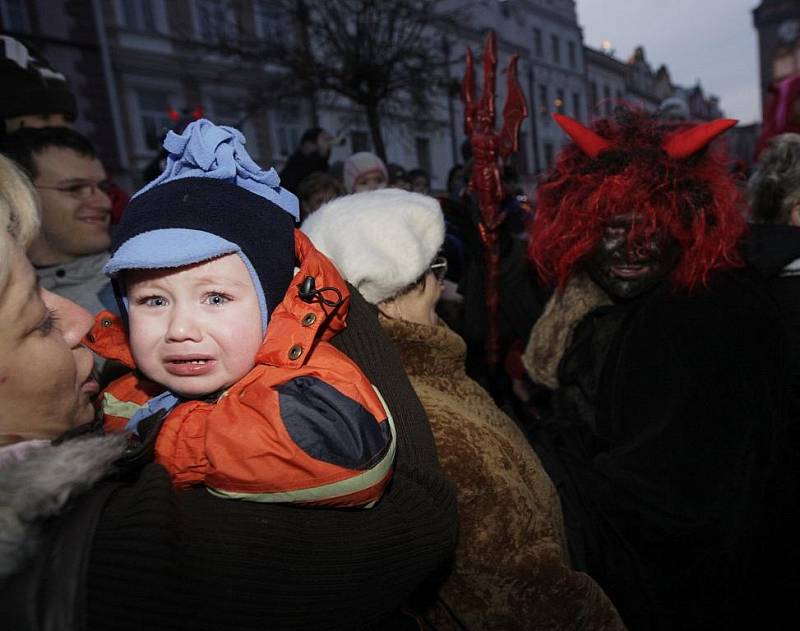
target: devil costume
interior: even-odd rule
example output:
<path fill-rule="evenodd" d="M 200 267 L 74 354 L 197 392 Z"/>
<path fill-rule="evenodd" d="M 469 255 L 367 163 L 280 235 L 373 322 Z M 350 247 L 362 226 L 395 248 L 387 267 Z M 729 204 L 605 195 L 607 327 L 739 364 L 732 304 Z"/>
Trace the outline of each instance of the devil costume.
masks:
<path fill-rule="evenodd" d="M 523 360 L 533 380 L 555 389 L 553 416 L 532 430 L 534 445 L 560 493 L 573 563 L 599 581 L 631 630 L 768 628 L 793 589 L 789 577 L 794 560 L 780 548 L 790 530 L 796 498 L 777 444 L 787 428 L 787 361 L 785 335 L 779 315 L 760 276 L 742 264 L 737 248 L 745 227 L 736 207 L 737 193 L 717 153 L 704 147 L 731 123 L 721 121 L 685 129 L 665 128 L 639 114 L 617 122 L 599 121 L 596 133 L 560 116 L 558 121 L 574 139 L 541 189 L 531 253 L 542 277 L 560 285 L 535 327 Z M 619 229 L 610 221 L 624 212 L 635 219 L 622 237 L 624 254 L 607 268 L 616 275 L 609 286 L 586 262 L 595 259 L 599 243 Z M 643 278 L 668 256 L 646 244 L 664 235 L 675 253 L 669 272 L 639 293 L 610 292 Z"/>

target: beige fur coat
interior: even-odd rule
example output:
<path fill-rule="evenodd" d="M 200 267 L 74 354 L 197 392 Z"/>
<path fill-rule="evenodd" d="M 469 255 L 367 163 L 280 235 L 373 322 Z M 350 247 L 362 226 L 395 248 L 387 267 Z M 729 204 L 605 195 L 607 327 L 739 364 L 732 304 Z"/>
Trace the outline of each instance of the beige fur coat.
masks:
<path fill-rule="evenodd" d="M 557 493 L 526 438 L 510 418 L 498 409 L 486 391 L 464 374 L 466 346 L 461 338 L 445 326 L 427 326 L 381 317 L 381 323 L 396 343 L 414 388 L 428 414 L 444 472 L 456 488 L 459 505 L 459 538 L 452 570 L 439 591 L 437 601 L 425 612 L 425 619 L 437 629 L 457 629 L 459 623 L 468 629 L 607 630 L 624 628 L 618 614 L 602 590 L 587 575 L 570 570 L 565 552 L 562 518 Z"/>

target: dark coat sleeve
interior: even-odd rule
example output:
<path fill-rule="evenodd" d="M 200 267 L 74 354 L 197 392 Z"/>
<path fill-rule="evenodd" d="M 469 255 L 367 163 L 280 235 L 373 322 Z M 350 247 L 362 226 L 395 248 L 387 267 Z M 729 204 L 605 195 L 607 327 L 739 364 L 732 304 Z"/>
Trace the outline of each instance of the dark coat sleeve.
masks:
<path fill-rule="evenodd" d="M 90 573 L 90 628 L 134 629 L 146 624 L 155 629 L 354 629 L 380 626 L 382 620 L 397 610 L 413 591 L 448 559 L 455 545 L 457 515 L 454 494 L 439 468 L 432 435 L 423 411 L 401 367 L 396 350 L 380 328 L 373 311 L 354 290 L 348 328 L 333 342 L 362 367 L 384 396 L 396 422 L 398 447 L 394 477 L 379 504 L 368 510 L 323 509 L 241 502 L 217 498 L 200 488 L 173 494 L 175 527 L 157 529 L 125 528 L 137 521 L 139 503 L 133 489 L 115 495 L 96 531 Z M 152 536 L 152 552 L 141 549 Z M 131 547 L 128 540 L 140 543 Z"/>

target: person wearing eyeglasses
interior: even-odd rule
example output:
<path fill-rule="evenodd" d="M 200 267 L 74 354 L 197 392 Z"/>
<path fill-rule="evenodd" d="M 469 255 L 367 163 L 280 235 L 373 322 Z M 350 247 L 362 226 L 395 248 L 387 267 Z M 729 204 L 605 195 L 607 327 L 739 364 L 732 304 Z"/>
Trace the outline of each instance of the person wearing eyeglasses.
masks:
<path fill-rule="evenodd" d="M 0 143 L 0 152 L 16 162 L 31 178 L 39 198 L 41 214 L 41 230 L 29 247 L 28 256 L 36 268 L 42 287 L 78 304 L 94 314 L 104 309 L 116 312 L 117 308 L 108 279 L 102 270 L 109 257 L 111 209 L 112 205 L 106 173 L 91 142 L 77 131 L 63 127 L 22 128 L 4 137 Z"/>
<path fill-rule="evenodd" d="M 571 570 L 562 543 L 565 539 L 556 491 L 531 446 L 513 421 L 495 405 L 489 394 L 465 374 L 466 346 L 464 340 L 437 318 L 435 309 L 448 263 L 439 254 L 445 238 L 444 218 L 437 199 L 397 189 L 384 189 L 344 196 L 328 202 L 305 220 L 301 227 L 318 249 L 331 259 L 343 275 L 377 309 L 379 321 L 399 350 L 402 363 L 428 416 L 443 471 L 455 487 L 459 505 L 459 539 L 451 569 L 434 593 L 425 594 L 415 608 L 431 628 L 507 629 L 624 629 L 616 610 L 600 587 L 587 575 Z"/>

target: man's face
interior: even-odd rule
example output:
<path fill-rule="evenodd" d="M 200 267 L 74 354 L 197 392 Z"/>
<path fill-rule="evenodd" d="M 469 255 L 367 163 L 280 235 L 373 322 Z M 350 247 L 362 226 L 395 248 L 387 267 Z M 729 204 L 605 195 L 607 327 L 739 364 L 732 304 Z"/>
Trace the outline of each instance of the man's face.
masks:
<path fill-rule="evenodd" d="M 95 254 L 107 250 L 110 245 L 110 222 L 111 200 L 103 190 L 107 184 L 106 174 L 98 159 L 84 156 L 68 148 L 49 147 L 34 157 L 38 174 L 34 181 L 41 200 L 42 216 L 42 230 L 31 248 L 31 257 L 37 265 L 49 265 L 68 262 L 81 256 Z"/>
<path fill-rule="evenodd" d="M 629 235 L 634 219 L 632 214 L 620 214 L 606 222 L 602 237 L 586 261 L 586 266 L 589 276 L 616 301 L 625 301 L 636 297 L 649 290 L 669 275 L 676 265 L 678 257 L 678 249 L 676 244 L 666 236 L 655 236 L 641 242 L 629 243 Z"/>
<path fill-rule="evenodd" d="M 332 149 L 332 145 L 334 138 L 330 133 L 326 131 L 322 131 L 319 135 L 317 139 L 316 145 L 316 149 L 319 154 L 324 157 L 328 157 L 330 154 Z"/>
<path fill-rule="evenodd" d="M 263 339 L 261 315 L 257 294 L 245 264 L 237 254 L 229 254 L 207 262 L 171 269 L 137 270 L 126 272 L 130 345 L 137 367 L 150 379 L 185 397 L 200 397 L 230 386 L 252 369 Z"/>

